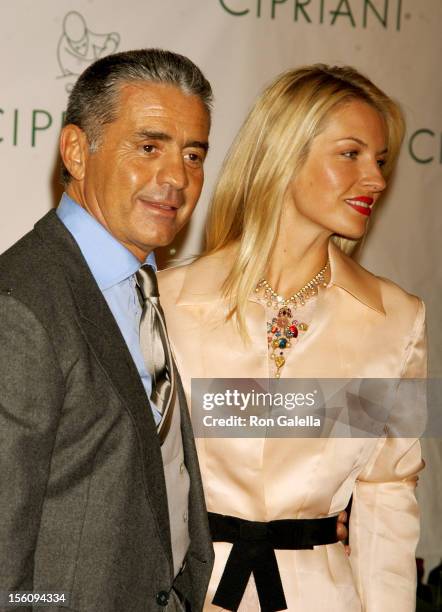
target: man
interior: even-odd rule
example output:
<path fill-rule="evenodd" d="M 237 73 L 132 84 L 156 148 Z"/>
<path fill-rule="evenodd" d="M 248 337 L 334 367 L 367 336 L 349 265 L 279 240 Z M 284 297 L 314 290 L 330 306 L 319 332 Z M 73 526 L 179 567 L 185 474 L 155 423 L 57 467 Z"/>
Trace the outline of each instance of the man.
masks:
<path fill-rule="evenodd" d="M 142 50 L 116 54 L 99 60 L 81 75 L 70 96 L 60 146 L 66 191 L 57 210 L 45 215 L 30 233 L 0 257 L 0 593 L 30 591 L 63 601 L 46 609 L 91 612 L 143 612 L 186 609 L 201 610 L 212 566 L 213 555 L 192 434 L 182 390 L 170 354 L 155 293 L 153 248 L 168 244 L 188 220 L 200 195 L 210 122 L 211 87 L 196 66 L 186 58 L 166 51 Z M 142 318 L 144 343 L 141 348 L 139 331 Z M 150 278 L 152 298 L 145 293 Z M 20 609 L 31 610 L 28 598 Z"/>
<path fill-rule="evenodd" d="M 157 610 L 201 609 L 212 565 L 212 551 L 191 428 L 179 382 L 171 371 L 179 392 L 166 431 L 157 431 L 166 417 L 151 398 L 155 385 L 138 342 L 144 298 L 135 275 L 143 263 L 155 267 L 152 249 L 168 244 L 190 216 L 201 192 L 210 120 L 211 87 L 197 67 L 187 58 L 161 50 L 123 52 L 100 60 L 83 72 L 70 97 L 60 144 L 67 190 L 58 209 L 45 215 L 30 233 L 0 257 L 0 496 L 0 591 L 63 594 L 64 605 L 46 608 L 90 612 L 145 612 Z M 19 609 L 32 610 L 30 602 Z"/>

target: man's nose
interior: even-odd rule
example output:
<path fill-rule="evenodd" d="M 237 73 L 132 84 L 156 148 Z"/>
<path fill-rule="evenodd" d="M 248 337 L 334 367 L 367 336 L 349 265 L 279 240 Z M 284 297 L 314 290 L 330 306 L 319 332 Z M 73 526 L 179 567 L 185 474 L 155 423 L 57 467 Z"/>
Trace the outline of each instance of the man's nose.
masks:
<path fill-rule="evenodd" d="M 387 184 L 386 180 L 382 172 L 382 169 L 377 162 L 367 164 L 364 170 L 363 181 L 364 187 L 368 189 L 374 193 L 380 193 L 386 188 Z"/>
<path fill-rule="evenodd" d="M 157 176 L 159 184 L 167 184 L 177 190 L 182 190 L 186 188 L 188 184 L 188 178 L 184 159 L 181 153 L 171 153 L 163 158 L 162 163 Z"/>

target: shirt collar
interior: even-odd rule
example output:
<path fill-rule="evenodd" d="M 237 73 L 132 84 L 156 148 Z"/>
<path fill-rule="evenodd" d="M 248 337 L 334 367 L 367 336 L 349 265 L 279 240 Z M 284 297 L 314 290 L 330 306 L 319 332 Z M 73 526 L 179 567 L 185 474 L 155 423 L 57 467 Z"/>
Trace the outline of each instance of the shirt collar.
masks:
<path fill-rule="evenodd" d="M 64 192 L 56 212 L 59 218 L 75 239 L 101 291 L 108 289 L 136 273 L 141 265 L 138 259 L 109 232 L 98 221 Z M 152 251 L 147 257 L 145 262 L 157 270 L 154 253 Z"/>
<path fill-rule="evenodd" d="M 343 253 L 335 243 L 330 238 L 328 249 L 331 278 L 329 286 L 338 286 L 346 291 L 362 303 L 380 313 L 385 315 L 385 310 L 383 304 L 381 293 L 381 285 L 378 278 L 366 270 L 351 258 Z"/>
<path fill-rule="evenodd" d="M 236 256 L 237 246 L 233 244 L 219 251 L 195 261 L 186 271 L 184 283 L 178 297 L 177 303 L 183 305 L 212 302 L 223 298 L 222 285 L 231 266 Z M 331 279 L 328 287 L 336 286 L 346 291 L 362 303 L 380 313 L 385 315 L 381 294 L 379 279 L 346 255 L 330 239 L 328 249 L 330 264 Z M 257 297 L 252 293 L 249 300 L 258 301 Z"/>

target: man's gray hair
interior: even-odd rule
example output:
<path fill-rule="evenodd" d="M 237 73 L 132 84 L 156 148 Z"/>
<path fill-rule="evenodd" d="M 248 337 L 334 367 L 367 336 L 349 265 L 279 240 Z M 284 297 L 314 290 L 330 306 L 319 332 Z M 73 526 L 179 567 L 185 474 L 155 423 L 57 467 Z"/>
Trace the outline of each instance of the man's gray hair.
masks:
<path fill-rule="evenodd" d="M 117 116 L 120 87 L 124 83 L 142 81 L 176 86 L 186 94 L 198 96 L 204 105 L 210 118 L 213 97 L 210 84 L 196 65 L 187 57 L 166 50 L 156 49 L 142 49 L 112 54 L 98 60 L 89 66 L 79 77 L 70 94 L 64 120 L 64 125 L 75 124 L 85 132 L 91 151 L 99 146 L 104 126 L 116 120 Z M 71 177 L 66 167 L 62 164 L 62 180 L 64 184 L 69 183 Z"/>

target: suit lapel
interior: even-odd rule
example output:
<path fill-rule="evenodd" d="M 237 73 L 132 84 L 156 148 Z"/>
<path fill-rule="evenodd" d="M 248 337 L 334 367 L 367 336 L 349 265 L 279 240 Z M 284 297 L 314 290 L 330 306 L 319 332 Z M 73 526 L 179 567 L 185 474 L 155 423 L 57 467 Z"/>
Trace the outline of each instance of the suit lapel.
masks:
<path fill-rule="evenodd" d="M 156 427 L 144 388 L 128 348 L 117 324 L 75 241 L 52 210 L 36 224 L 35 229 L 47 248 L 52 252 L 51 258 L 59 264 L 72 290 L 73 299 L 79 314 L 78 322 L 88 344 L 129 414 L 136 428 L 139 447 L 143 458 L 146 496 L 156 518 L 159 535 L 169 559 L 172 559 L 166 488 L 160 447 Z"/>

